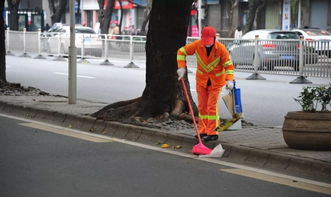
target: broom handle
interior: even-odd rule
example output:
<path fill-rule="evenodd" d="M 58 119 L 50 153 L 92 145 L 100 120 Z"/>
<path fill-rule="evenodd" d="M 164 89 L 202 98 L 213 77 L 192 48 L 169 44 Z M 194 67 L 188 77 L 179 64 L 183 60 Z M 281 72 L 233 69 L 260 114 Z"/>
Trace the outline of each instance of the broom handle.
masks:
<path fill-rule="evenodd" d="M 198 128 L 196 122 L 196 121 L 193 110 L 191 104 L 188 94 L 186 86 L 183 78 L 181 78 L 181 80 L 183 87 L 186 97 L 189 108 L 192 118 L 194 125 L 195 130 L 200 144 L 201 142 L 202 144 L 201 138 L 199 134 Z"/>

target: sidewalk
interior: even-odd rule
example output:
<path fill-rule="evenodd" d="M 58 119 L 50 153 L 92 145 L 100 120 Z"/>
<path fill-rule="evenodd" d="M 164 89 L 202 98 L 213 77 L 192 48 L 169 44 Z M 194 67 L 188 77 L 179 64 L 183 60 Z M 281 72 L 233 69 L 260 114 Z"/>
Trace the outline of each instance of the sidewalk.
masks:
<path fill-rule="evenodd" d="M 0 96 L 0 113 L 17 116 L 72 128 L 111 136 L 144 143 L 152 145 L 158 145 L 162 143 L 167 143 L 172 147 L 179 145 L 183 147 L 177 151 L 189 152 L 192 147 L 196 142 L 193 136 L 196 132 L 191 128 L 175 129 L 164 125 L 159 128 L 153 128 L 124 124 L 116 122 L 112 122 L 96 121 L 90 114 L 97 111 L 107 104 L 95 102 L 80 100 L 74 105 L 67 104 L 67 99 L 63 97 L 49 96 Z M 235 131 L 225 131 L 221 133 L 219 141 L 207 144 L 212 147 L 221 142 L 226 151 L 221 160 L 248 165 L 253 167 L 271 170 L 286 174 L 308 178 L 315 180 L 331 183 L 331 151 L 311 151 L 297 150 L 288 148 L 283 139 L 281 128 L 250 126 L 245 126 L 243 129 Z"/>

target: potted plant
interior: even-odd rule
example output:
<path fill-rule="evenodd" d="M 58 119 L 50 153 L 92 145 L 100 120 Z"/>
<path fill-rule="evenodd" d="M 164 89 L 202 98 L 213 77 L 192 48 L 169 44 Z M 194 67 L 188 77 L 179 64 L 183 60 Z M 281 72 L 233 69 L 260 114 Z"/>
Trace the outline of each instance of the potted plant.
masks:
<path fill-rule="evenodd" d="M 331 83 L 330 86 L 312 87 L 305 87 L 298 98 L 294 99 L 302 106 L 302 111 L 290 112 L 287 113 L 283 126 L 283 136 L 286 143 L 289 147 L 298 149 L 315 150 L 331 150 Z"/>

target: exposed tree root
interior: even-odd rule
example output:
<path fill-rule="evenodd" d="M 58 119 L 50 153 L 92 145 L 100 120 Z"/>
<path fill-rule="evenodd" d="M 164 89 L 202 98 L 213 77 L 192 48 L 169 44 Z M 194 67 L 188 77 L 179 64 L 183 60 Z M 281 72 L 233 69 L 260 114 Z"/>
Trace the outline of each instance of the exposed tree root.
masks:
<path fill-rule="evenodd" d="M 98 119 L 113 121 L 118 121 L 127 123 L 131 123 L 140 125 L 144 125 L 151 123 L 158 123 L 166 121 L 170 119 L 183 120 L 190 122 L 192 122 L 192 118 L 190 114 L 186 111 L 184 111 L 186 106 L 182 100 L 178 99 L 174 108 L 171 112 L 165 112 L 161 114 L 155 116 L 151 116 L 145 101 L 144 102 L 141 96 L 137 98 L 125 101 L 122 101 L 111 104 L 92 114 L 90 114 Z"/>
<path fill-rule="evenodd" d="M 125 101 L 122 101 L 111 104 L 92 114 L 92 116 L 98 118 L 96 119 L 110 120 L 121 121 L 128 120 L 135 116 L 137 114 L 141 99 L 141 97 Z"/>

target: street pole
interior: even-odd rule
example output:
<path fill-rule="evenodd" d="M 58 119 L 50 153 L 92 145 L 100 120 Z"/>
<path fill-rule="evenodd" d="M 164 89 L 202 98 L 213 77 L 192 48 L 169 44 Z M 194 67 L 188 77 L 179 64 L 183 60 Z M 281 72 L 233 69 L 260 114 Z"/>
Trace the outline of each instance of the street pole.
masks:
<path fill-rule="evenodd" d="M 199 32 L 198 30 L 199 34 L 199 37 L 201 37 L 201 33 L 202 29 L 201 24 L 202 26 L 201 22 L 202 18 L 202 9 L 201 8 L 202 0 L 198 0 L 198 28 Z"/>
<path fill-rule="evenodd" d="M 301 9 L 302 3 L 301 5 L 301 0 L 299 0 L 298 7 L 298 28 L 301 28 L 301 11 L 302 13 Z"/>
<path fill-rule="evenodd" d="M 77 80 L 76 76 L 77 72 L 76 55 L 75 38 L 75 33 L 74 14 L 74 6 L 75 0 L 70 0 L 69 8 L 70 16 L 70 37 L 69 56 L 69 65 L 68 84 L 68 103 L 71 104 L 76 104 L 76 98 L 77 86 L 76 82 Z"/>

